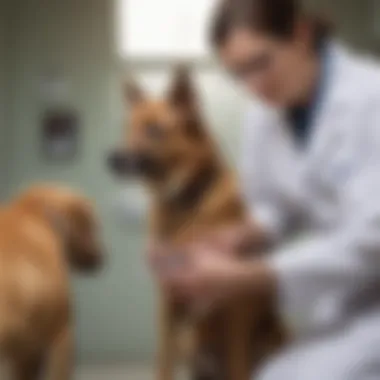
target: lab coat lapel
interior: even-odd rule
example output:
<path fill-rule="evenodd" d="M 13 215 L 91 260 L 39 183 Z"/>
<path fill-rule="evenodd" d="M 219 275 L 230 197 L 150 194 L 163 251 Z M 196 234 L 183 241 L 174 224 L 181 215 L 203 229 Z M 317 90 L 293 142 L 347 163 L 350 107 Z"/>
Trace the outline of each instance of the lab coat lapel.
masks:
<path fill-rule="evenodd" d="M 321 101 L 313 123 L 313 133 L 308 152 L 305 159 L 305 171 L 307 176 L 315 177 L 322 169 L 328 166 L 331 155 L 337 148 L 341 140 L 341 133 L 345 123 L 348 121 L 349 114 L 346 105 L 347 94 L 345 94 L 342 84 L 345 79 L 345 73 L 349 64 L 346 54 L 343 48 L 336 44 L 331 44 L 330 71 L 326 91 Z"/>

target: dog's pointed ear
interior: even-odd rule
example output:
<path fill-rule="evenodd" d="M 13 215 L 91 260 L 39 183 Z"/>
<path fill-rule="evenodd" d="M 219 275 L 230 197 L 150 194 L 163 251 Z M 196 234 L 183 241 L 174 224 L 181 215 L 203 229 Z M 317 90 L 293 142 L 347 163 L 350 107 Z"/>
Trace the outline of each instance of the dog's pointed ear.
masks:
<path fill-rule="evenodd" d="M 191 136 L 197 138 L 203 138 L 204 133 L 201 114 L 198 101 L 198 98 L 194 84 L 191 78 L 191 73 L 189 67 L 183 64 L 176 67 L 174 76 L 174 80 L 170 88 L 168 98 L 169 102 L 179 111 L 183 119 L 183 124 L 187 133 Z"/>
<path fill-rule="evenodd" d="M 197 98 L 195 89 L 191 77 L 190 69 L 187 65 L 181 64 L 176 67 L 174 74 L 174 79 L 169 91 L 168 95 L 170 103 L 177 107 L 180 107 L 186 109 L 191 109 L 193 113 L 196 109 L 197 103 Z"/>
<path fill-rule="evenodd" d="M 123 86 L 124 98 L 127 103 L 133 105 L 142 102 L 145 98 L 144 92 L 142 90 L 137 84 L 135 81 L 130 78 L 129 78 L 127 79 L 126 79 Z"/>

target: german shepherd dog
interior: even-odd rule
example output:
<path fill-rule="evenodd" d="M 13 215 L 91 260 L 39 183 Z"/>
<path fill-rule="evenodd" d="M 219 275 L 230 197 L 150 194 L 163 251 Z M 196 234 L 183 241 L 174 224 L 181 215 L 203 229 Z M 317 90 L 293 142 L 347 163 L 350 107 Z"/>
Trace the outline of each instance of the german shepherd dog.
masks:
<path fill-rule="evenodd" d="M 176 70 L 174 82 L 166 99 L 157 101 L 146 98 L 137 85 L 130 82 L 125 87 L 126 101 L 132 108 L 126 124 L 126 137 L 122 148 L 115 151 L 109 158 L 111 169 L 119 176 L 139 175 L 152 194 L 151 223 L 151 236 L 154 241 L 163 242 L 178 247 L 219 228 L 247 223 L 248 217 L 232 173 L 224 163 L 205 126 L 187 67 L 182 66 Z M 238 380 L 248 380 L 251 373 L 263 359 L 284 343 L 285 330 L 278 318 L 272 301 L 245 298 L 234 300 L 217 310 L 192 320 L 192 328 L 195 333 L 195 346 L 191 369 L 193 379 Z M 166 296 L 161 297 L 158 380 L 173 380 L 178 347 L 176 340 L 179 326 L 191 316 L 189 310 Z M 241 258 L 247 258 L 247 246 L 262 248 L 263 237 L 258 228 L 250 233 L 239 243 Z"/>

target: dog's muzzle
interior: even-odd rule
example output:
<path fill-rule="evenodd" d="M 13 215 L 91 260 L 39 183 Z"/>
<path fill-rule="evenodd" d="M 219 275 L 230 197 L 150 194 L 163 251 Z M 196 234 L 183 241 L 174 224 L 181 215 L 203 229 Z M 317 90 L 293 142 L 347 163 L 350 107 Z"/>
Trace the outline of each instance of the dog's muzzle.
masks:
<path fill-rule="evenodd" d="M 137 176 L 156 177 L 160 175 L 162 171 L 157 163 L 153 158 L 146 154 L 142 153 L 130 153 L 123 151 L 114 151 L 108 158 L 108 165 L 112 172 L 114 172 L 117 176 L 121 177 L 132 176 Z"/>

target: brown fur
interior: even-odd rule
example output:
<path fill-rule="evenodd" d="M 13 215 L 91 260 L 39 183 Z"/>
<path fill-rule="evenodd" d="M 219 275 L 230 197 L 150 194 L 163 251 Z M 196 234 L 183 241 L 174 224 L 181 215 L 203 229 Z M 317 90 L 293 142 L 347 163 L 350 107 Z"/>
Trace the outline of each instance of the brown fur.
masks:
<path fill-rule="evenodd" d="M 87 200 L 69 190 L 48 186 L 42 186 L 31 189 L 0 210 L 0 352 L 9 362 L 13 380 L 36 380 L 41 378 L 42 374 L 47 372 L 50 380 L 67 380 L 71 377 L 72 361 L 72 322 L 68 272 L 69 266 L 79 270 L 94 270 L 101 264 L 101 249 L 96 236 L 95 217 L 91 206 Z"/>
<path fill-rule="evenodd" d="M 226 167 L 204 125 L 194 91 L 185 70 L 180 70 L 166 100 L 156 101 L 146 99 L 136 86 L 127 86 L 127 96 L 132 105 L 124 150 L 113 157 L 111 164 L 119 174 L 129 174 L 131 162 L 147 162 L 148 158 L 157 168 L 147 172 L 143 165 L 137 165 L 137 172 L 145 181 L 152 194 L 151 227 L 150 233 L 154 241 L 161 241 L 180 247 L 220 228 L 246 223 L 248 218 L 232 172 Z M 253 367 L 282 343 L 285 331 L 279 321 L 270 300 L 235 299 L 228 305 L 193 323 L 196 333 L 196 354 L 192 368 L 194 379 L 237 380 L 248 380 Z M 166 297 L 162 296 L 160 312 L 159 363 L 158 380 L 172 380 L 178 351 L 176 343 L 178 328 L 187 319 L 182 307 Z M 261 247 L 265 240 L 264 234 L 254 226 L 245 243 Z M 195 188 L 188 196 L 189 188 Z"/>

